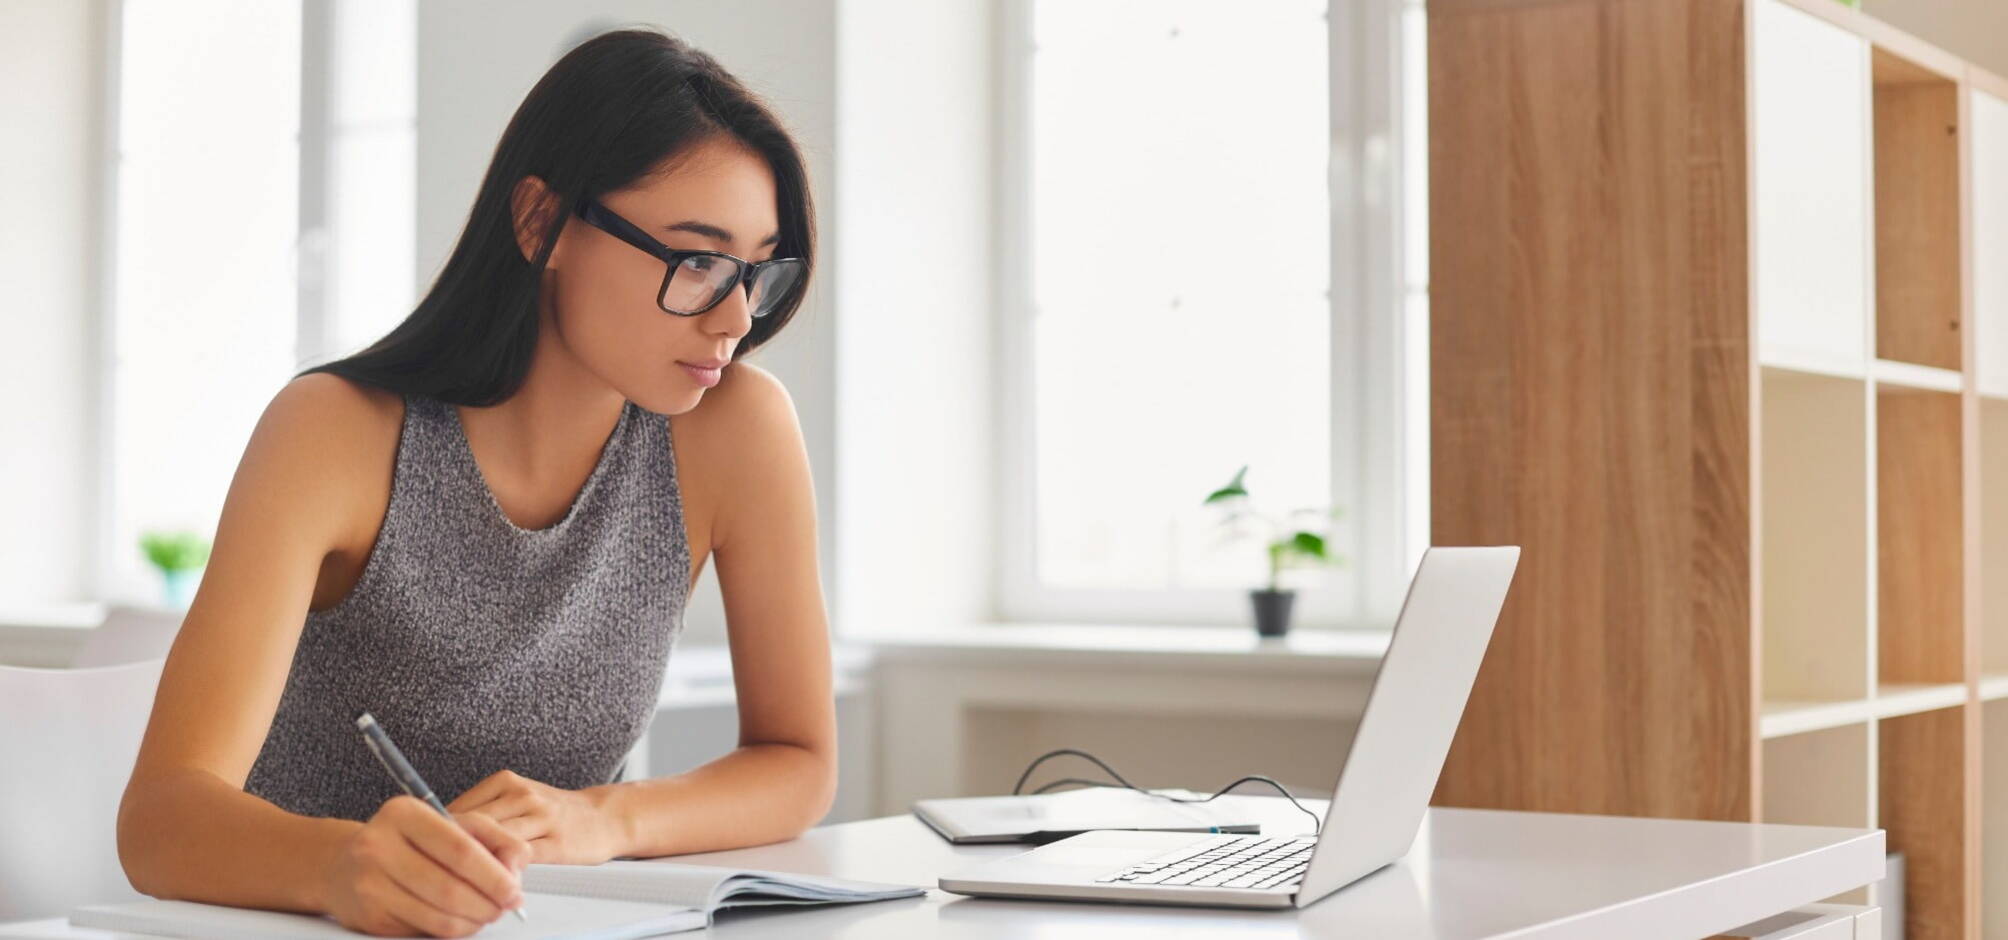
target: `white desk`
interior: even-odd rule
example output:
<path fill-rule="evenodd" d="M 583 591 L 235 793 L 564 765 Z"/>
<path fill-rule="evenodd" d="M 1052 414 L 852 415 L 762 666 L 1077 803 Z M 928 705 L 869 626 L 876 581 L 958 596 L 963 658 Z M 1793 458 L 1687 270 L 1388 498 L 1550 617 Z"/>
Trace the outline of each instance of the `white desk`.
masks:
<path fill-rule="evenodd" d="M 1489 937 L 1694 940 L 1781 913 L 1878 880 L 1885 871 L 1883 831 L 1444 809 L 1433 809 L 1407 858 L 1300 911 L 1257 911 L 966 898 L 932 889 L 938 876 L 982 858 L 1024 850 L 1015 846 L 952 847 L 908 815 L 817 828 L 801 838 L 776 845 L 682 857 L 678 861 L 734 865 L 929 886 L 923 898 L 818 909 L 724 914 L 710 933 L 722 937 L 978 938 L 1089 935 L 1101 940 L 1198 936 L 1291 936 L 1434 940 Z M 1278 798 L 1229 795 L 1260 812 L 1268 834 L 1307 832 L 1310 820 Z M 0 937 L 110 938 L 120 934 L 72 929 L 57 919 L 0 926 Z"/>

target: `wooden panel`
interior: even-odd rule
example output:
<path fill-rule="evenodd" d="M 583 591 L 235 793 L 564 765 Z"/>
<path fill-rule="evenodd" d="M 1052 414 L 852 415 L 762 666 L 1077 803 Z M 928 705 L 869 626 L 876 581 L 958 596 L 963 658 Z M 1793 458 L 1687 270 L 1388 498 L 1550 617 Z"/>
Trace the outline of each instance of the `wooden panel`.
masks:
<path fill-rule="evenodd" d="M 1877 353 L 1880 357 L 1957 370 L 1962 367 L 1959 185 L 1958 86 L 1944 81 L 1910 81 L 1901 73 L 1886 83 L 1879 81 L 1874 90 L 1875 243 Z"/>
<path fill-rule="evenodd" d="M 1972 704 L 1885 720 L 1880 723 L 1880 823 L 1887 830 L 1888 849 L 1905 853 L 1906 867 L 1904 936 L 1909 940 L 1965 940 L 1978 929 L 1970 913 L 1975 902 L 1967 857 L 1973 838 L 1966 791 L 1969 779 L 1976 776 L 1968 765 L 1968 722 L 1977 721 L 1977 706 Z"/>
<path fill-rule="evenodd" d="M 1668 3 L 1609 1 L 1430 12 L 1433 539 L 1440 544 L 1516 543 L 1525 547 L 1520 569 L 1436 794 L 1440 804 L 1731 819 L 1751 818 L 1757 745 L 1752 621 L 1751 388 L 1743 24 L 1738 0 Z"/>
<path fill-rule="evenodd" d="M 1879 673 L 1882 682 L 1966 682 L 1965 666 L 1963 549 L 1964 525 L 1961 398 L 1953 393 L 1884 389 L 1877 404 L 1878 629 Z"/>

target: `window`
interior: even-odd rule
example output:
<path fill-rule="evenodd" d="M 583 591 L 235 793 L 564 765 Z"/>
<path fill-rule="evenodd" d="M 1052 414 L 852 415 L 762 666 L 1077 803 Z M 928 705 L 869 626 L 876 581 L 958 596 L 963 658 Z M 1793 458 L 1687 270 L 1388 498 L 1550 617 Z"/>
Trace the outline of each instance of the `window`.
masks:
<path fill-rule="evenodd" d="M 357 351 L 385 335 L 412 310 L 416 302 L 416 0 L 372 0 L 368 3 L 317 0 L 308 7 L 325 18 L 305 33 L 309 44 L 324 48 L 318 57 L 328 62 L 325 94 L 309 96 L 323 136 L 311 153 L 325 155 L 325 170 L 303 193 L 303 204 L 319 204 L 321 212 L 303 221 L 303 242 L 319 253 L 302 266 L 304 272 L 319 272 L 318 346 L 301 346 L 302 360 L 327 359 Z"/>
<path fill-rule="evenodd" d="M 324 0 L 123 0 L 115 5 L 115 85 L 108 311 L 104 315 L 107 487 L 101 498 L 100 596 L 118 600 L 153 601 L 160 586 L 137 549 L 140 532 L 161 527 L 212 533 L 230 480 L 262 407 L 300 366 L 373 339 L 409 311 L 412 301 L 412 113 L 414 8 L 404 3 L 337 4 Z"/>
<path fill-rule="evenodd" d="M 1006 412 L 1001 614 L 1010 619 L 1235 623 L 1248 618 L 1244 589 L 1267 582 L 1267 560 L 1255 528 L 1230 539 L 1201 499 L 1245 465 L 1255 507 L 1274 515 L 1339 506 L 1331 546 L 1350 560 L 1337 570 L 1285 570 L 1280 583 L 1300 588 L 1296 619 L 1318 625 L 1387 622 L 1426 537 L 1426 426 L 1426 343 L 1414 342 L 1427 295 L 1402 258 L 1420 253 L 1415 200 L 1402 200 L 1396 180 L 1422 166 L 1401 106 L 1419 95 L 1420 4 L 1405 10 L 1394 0 L 1338 5 L 1336 22 L 1322 0 L 1274 0 L 1259 4 L 1101 0 L 1017 0 L 1009 5 L 1003 51 L 1003 241 L 1000 296 Z"/>
<path fill-rule="evenodd" d="M 113 597 L 153 598 L 159 591 L 137 548 L 139 532 L 152 528 L 188 528 L 209 534 L 247 437 L 263 405 L 289 374 L 295 345 L 294 241 L 297 234 L 300 12 L 297 2 L 189 3 L 164 0 L 125 0 L 120 25 L 113 271 L 107 342 L 111 345 L 109 578 Z"/>

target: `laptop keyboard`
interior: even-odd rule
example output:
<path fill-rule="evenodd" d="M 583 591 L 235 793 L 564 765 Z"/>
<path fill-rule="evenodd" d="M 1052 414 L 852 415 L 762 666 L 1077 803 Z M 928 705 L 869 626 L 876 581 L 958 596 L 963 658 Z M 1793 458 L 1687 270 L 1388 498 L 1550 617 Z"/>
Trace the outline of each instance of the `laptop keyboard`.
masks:
<path fill-rule="evenodd" d="M 1315 837 L 1265 838 L 1258 836 L 1237 836 L 1196 843 L 1097 879 L 1099 883 L 1264 889 L 1293 886 L 1303 878 L 1315 843 Z"/>

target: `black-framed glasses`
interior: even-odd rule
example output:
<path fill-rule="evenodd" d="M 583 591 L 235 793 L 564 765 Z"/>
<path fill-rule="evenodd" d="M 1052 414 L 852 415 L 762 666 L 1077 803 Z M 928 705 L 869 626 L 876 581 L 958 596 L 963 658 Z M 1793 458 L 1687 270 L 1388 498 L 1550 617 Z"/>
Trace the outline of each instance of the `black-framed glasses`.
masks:
<path fill-rule="evenodd" d="M 749 312 L 755 318 L 763 317 L 779 307 L 802 277 L 807 265 L 801 258 L 779 258 L 753 263 L 721 251 L 673 249 L 654 239 L 640 228 L 593 199 L 583 199 L 576 212 L 584 221 L 665 262 L 666 273 L 657 297 L 659 307 L 666 312 L 681 316 L 697 316 L 712 308 L 741 283 L 747 286 Z"/>

